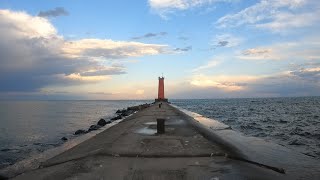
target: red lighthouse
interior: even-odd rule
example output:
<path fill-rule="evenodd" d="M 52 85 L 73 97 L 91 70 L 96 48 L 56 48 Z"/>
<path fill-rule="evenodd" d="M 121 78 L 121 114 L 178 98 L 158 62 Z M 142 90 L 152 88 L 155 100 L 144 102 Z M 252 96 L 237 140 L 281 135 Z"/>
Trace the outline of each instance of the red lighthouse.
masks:
<path fill-rule="evenodd" d="M 158 99 L 161 100 L 159 99 L 164 99 L 164 77 L 159 77 L 158 93 Z"/>
<path fill-rule="evenodd" d="M 159 80 L 158 89 L 158 98 L 154 100 L 157 102 L 160 101 L 165 101 L 165 102 L 169 101 L 165 98 L 164 93 L 164 77 L 159 77 L 158 80 Z"/>

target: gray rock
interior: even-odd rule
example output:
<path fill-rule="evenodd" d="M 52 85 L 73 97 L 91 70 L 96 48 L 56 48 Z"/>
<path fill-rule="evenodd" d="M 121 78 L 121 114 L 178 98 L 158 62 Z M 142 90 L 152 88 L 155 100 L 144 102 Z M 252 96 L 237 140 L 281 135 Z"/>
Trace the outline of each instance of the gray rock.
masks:
<path fill-rule="evenodd" d="M 113 120 L 111 121 L 122 119 L 122 117 L 123 116 L 119 115 L 110 119 Z"/>
<path fill-rule="evenodd" d="M 81 129 L 77 130 L 74 134 L 76 135 L 83 134 L 87 133 L 87 131 Z"/>
<path fill-rule="evenodd" d="M 110 120 L 106 121 L 106 120 L 102 118 L 98 121 L 97 125 L 102 126 L 106 126 L 104 125 L 108 124 L 112 122 Z"/>
<path fill-rule="evenodd" d="M 127 110 L 123 112 L 122 111 L 121 116 L 128 116 L 134 112 L 133 110 Z"/>
<path fill-rule="evenodd" d="M 99 125 L 91 125 L 89 129 L 88 128 L 88 132 L 92 131 L 97 130 L 102 127 Z"/>
<path fill-rule="evenodd" d="M 125 112 L 127 110 L 124 109 L 120 110 L 120 109 L 115 112 L 118 114 L 120 114 Z"/>
<path fill-rule="evenodd" d="M 61 140 L 65 141 L 69 140 L 65 137 L 62 137 Z"/>

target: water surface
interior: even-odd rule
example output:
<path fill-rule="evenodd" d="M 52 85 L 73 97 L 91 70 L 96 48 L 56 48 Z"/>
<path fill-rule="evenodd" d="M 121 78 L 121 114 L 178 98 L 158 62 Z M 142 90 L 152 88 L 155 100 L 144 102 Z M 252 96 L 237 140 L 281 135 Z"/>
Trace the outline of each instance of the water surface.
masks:
<path fill-rule="evenodd" d="M 259 98 L 237 99 L 214 99 L 192 100 L 170 100 L 173 104 L 208 117 L 213 118 L 230 126 L 235 130 L 241 132 L 246 135 L 258 137 L 272 141 L 308 155 L 320 159 L 320 97 L 299 97 L 295 98 Z"/>
<path fill-rule="evenodd" d="M 0 169 L 21 160 L 62 144 L 61 137 L 74 138 L 76 137 L 72 134 L 79 129 L 87 129 L 90 125 L 95 124 L 101 118 L 109 118 L 113 117 L 117 109 L 127 108 L 126 107 L 145 103 L 151 101 L 0 101 Z"/>

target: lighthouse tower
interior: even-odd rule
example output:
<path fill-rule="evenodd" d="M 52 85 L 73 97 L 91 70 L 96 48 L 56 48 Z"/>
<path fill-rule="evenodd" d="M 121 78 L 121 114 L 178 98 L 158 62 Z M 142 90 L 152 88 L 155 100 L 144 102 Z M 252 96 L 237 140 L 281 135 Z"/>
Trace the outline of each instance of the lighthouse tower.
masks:
<path fill-rule="evenodd" d="M 169 100 L 165 98 L 164 93 L 164 78 L 163 76 L 158 78 L 159 82 L 158 87 L 158 98 L 154 100 L 157 102 L 162 101 L 166 102 Z"/>

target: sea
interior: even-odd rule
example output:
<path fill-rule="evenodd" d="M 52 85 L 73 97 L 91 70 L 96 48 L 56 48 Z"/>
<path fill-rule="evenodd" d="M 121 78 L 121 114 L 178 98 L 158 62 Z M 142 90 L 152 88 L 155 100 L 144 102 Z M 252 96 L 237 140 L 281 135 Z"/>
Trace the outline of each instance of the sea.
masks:
<path fill-rule="evenodd" d="M 230 126 L 234 130 L 240 132 L 244 135 L 258 137 L 287 147 L 294 150 L 315 158 L 320 159 L 320 97 L 285 97 L 281 98 L 246 98 L 224 99 L 212 99 L 190 100 L 178 100 L 172 101 L 175 105 L 202 115 L 219 121 Z"/>
<path fill-rule="evenodd" d="M 119 109 L 128 108 L 126 107 L 152 102 L 147 100 L 141 101 L 133 101 L 121 100 L 119 101 L 0 101 L 0 169 L 4 168 L 24 159 L 32 157 L 49 149 L 55 148 L 62 145 L 65 142 L 60 138 L 65 137 L 71 140 L 79 137 L 73 134 L 76 130 L 81 129 L 87 130 L 92 124 L 96 124 L 100 118 L 110 119 L 115 116 L 115 112 Z"/>
<path fill-rule="evenodd" d="M 90 125 L 95 124 L 101 118 L 110 118 L 114 116 L 117 109 L 122 109 L 130 106 L 153 102 L 150 100 L 122 100 L 120 101 L 0 101 L 0 169 L 45 151 L 62 145 L 64 141 L 60 139 L 67 136 L 68 140 L 78 138 L 78 136 L 72 134 L 79 129 L 87 129 Z M 246 98 L 224 99 L 170 100 L 172 104 L 222 122 L 230 126 L 234 130 L 248 136 L 253 136 L 277 143 L 300 152 L 309 156 L 320 159 L 320 97 L 289 97 L 287 98 Z"/>

